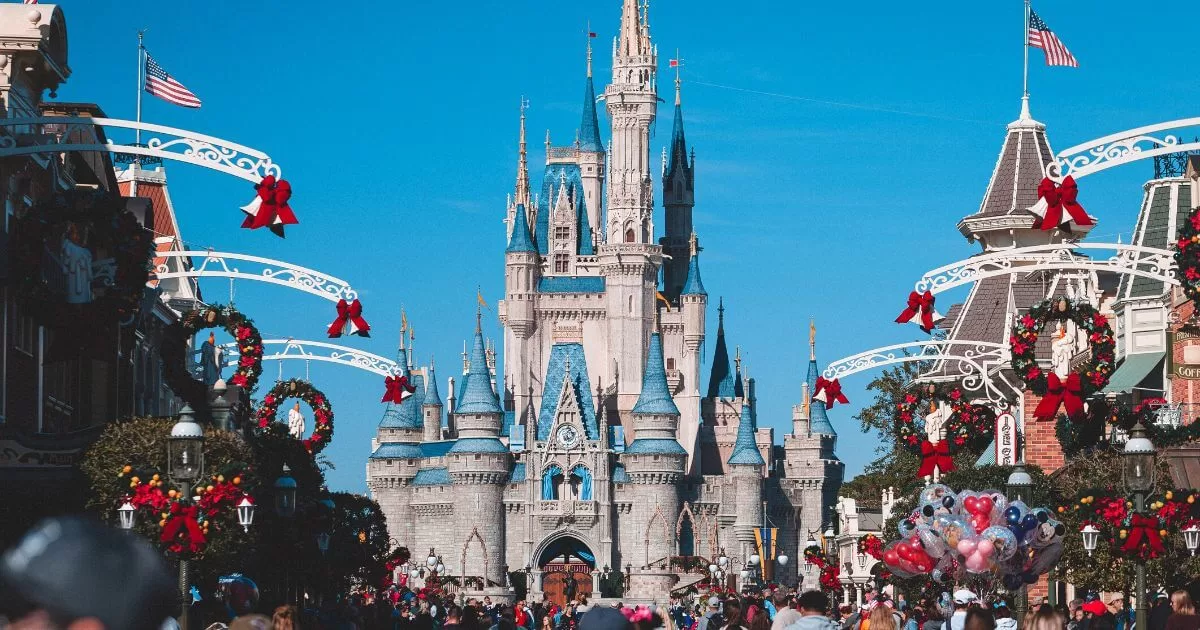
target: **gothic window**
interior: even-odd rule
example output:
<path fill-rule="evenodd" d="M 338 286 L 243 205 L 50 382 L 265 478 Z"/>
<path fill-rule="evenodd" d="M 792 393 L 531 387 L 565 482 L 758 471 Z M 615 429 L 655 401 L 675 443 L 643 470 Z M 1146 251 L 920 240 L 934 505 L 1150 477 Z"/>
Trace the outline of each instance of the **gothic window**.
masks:
<path fill-rule="evenodd" d="M 570 234 L 570 228 L 565 226 L 556 226 L 555 229 L 555 235 L 554 237 L 556 241 L 565 241 L 569 240 Z"/>
<path fill-rule="evenodd" d="M 673 358 L 667 358 L 666 361 L 666 369 L 669 370 L 674 370 L 675 368 L 675 359 Z"/>
<path fill-rule="evenodd" d="M 625 232 L 625 236 L 624 241 L 627 243 L 632 243 L 636 241 L 636 237 L 635 232 L 632 228 L 628 228 Z"/>
<path fill-rule="evenodd" d="M 554 259 L 554 269 L 555 273 L 569 273 L 569 255 L 565 254 L 555 254 Z"/>
<path fill-rule="evenodd" d="M 555 500 L 559 499 L 559 488 L 564 478 L 562 468 L 556 464 L 552 464 L 543 471 L 542 480 L 542 489 L 541 496 L 542 500 Z"/>
<path fill-rule="evenodd" d="M 571 471 L 569 481 L 572 498 L 585 501 L 589 501 L 593 499 L 592 478 L 590 471 L 582 464 L 577 464 Z"/>

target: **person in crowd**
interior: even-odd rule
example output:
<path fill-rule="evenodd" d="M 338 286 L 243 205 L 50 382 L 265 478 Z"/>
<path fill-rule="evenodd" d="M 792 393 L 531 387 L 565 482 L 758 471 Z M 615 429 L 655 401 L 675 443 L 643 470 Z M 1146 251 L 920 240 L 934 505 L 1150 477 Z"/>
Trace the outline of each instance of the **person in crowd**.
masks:
<path fill-rule="evenodd" d="M 1165 630 L 1167 621 L 1172 613 L 1172 609 L 1169 595 L 1165 592 L 1158 592 L 1155 596 L 1148 614 L 1148 624 L 1150 630 Z"/>
<path fill-rule="evenodd" d="M 799 609 L 798 599 L 792 602 L 793 605 L 787 605 L 786 599 L 782 606 L 777 598 L 776 602 L 777 612 L 772 622 L 771 630 L 783 630 L 797 621 L 801 618 L 802 613 Z"/>
<path fill-rule="evenodd" d="M 808 591 L 797 597 L 796 604 L 800 617 L 793 623 L 785 628 L 788 630 L 838 630 L 838 624 L 830 619 L 826 615 L 830 605 L 828 596 L 823 591 Z"/>
<path fill-rule="evenodd" d="M 1134 622 L 1134 612 L 1128 608 L 1123 597 L 1118 596 L 1110 600 L 1108 606 L 1115 619 L 1117 630 L 1130 630 Z"/>
<path fill-rule="evenodd" d="M 930 602 L 925 609 L 926 619 L 922 626 L 922 630 L 944 630 L 945 620 L 940 607 L 934 602 Z"/>
<path fill-rule="evenodd" d="M 1001 599 L 994 602 L 992 606 L 992 613 L 995 620 L 995 626 L 996 630 L 1018 630 L 1018 623 L 1005 601 Z M 1061 627 L 1056 630 L 1062 630 Z"/>
<path fill-rule="evenodd" d="M 717 596 L 713 595 L 707 601 L 708 606 L 706 612 L 696 621 L 696 630 L 717 630 L 724 626 L 725 622 L 721 610 L 721 601 Z"/>
<path fill-rule="evenodd" d="M 633 625 L 620 609 L 613 607 L 595 607 L 582 616 L 579 622 L 579 630 L 633 630 Z"/>
<path fill-rule="evenodd" d="M 870 612 L 867 621 L 871 630 L 900 630 L 901 622 L 899 618 L 899 613 L 895 612 L 887 602 L 879 599 L 876 599 L 874 608 Z"/>
<path fill-rule="evenodd" d="M 903 626 L 902 625 L 903 630 L 920 630 L 920 619 L 922 611 L 920 605 L 912 607 L 910 610 L 905 611 L 905 620 Z"/>
<path fill-rule="evenodd" d="M 161 555 L 142 539 L 82 518 L 71 517 L 44 520 L 32 529 L 0 559 L 0 627 L 25 628 L 63 628 L 69 630 L 159 630 L 165 620 L 179 609 L 179 596 L 174 587 L 175 581 L 166 570 Z"/>
<path fill-rule="evenodd" d="M 950 630 L 964 630 L 967 613 L 972 604 L 976 602 L 978 598 L 973 592 L 965 589 L 960 589 L 953 594 L 953 613 L 950 619 Z"/>
<path fill-rule="evenodd" d="M 746 630 L 744 623 L 742 603 L 735 598 L 731 598 L 723 603 L 723 619 L 724 623 L 721 630 Z"/>
<path fill-rule="evenodd" d="M 764 608 L 756 612 L 752 619 L 750 619 L 747 625 L 750 630 L 771 630 L 772 624 L 772 619 L 768 610 Z"/>
<path fill-rule="evenodd" d="M 1186 590 L 1176 590 L 1171 596 L 1172 613 L 1167 620 L 1166 630 L 1200 630 L 1200 619 L 1192 599 Z"/>
<path fill-rule="evenodd" d="M 1074 608 L 1069 620 L 1066 625 L 1067 630 L 1082 630 L 1084 618 L 1085 614 L 1081 603 L 1079 607 Z"/>
<path fill-rule="evenodd" d="M 298 626 L 298 613 L 295 606 L 286 605 L 277 607 L 274 611 L 271 621 L 271 630 L 296 630 Z"/>
<path fill-rule="evenodd" d="M 979 606 L 971 606 L 968 610 L 964 619 L 964 630 L 996 630 L 996 621 L 991 611 L 985 607 Z"/>
<path fill-rule="evenodd" d="M 1047 605 L 1039 608 L 1036 612 L 1026 615 L 1023 630 L 1062 630 L 1064 623 L 1064 619 L 1060 613 Z M 1078 611 L 1081 616 L 1083 613 L 1082 602 Z"/>

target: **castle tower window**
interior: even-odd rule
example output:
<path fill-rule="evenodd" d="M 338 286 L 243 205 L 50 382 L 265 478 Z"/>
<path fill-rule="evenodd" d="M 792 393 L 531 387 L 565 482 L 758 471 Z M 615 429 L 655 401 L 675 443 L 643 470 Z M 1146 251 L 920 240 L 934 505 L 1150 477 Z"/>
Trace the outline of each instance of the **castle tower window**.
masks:
<path fill-rule="evenodd" d="M 554 267 L 555 273 L 569 273 L 569 255 L 565 254 L 555 254 L 554 259 Z"/>
<path fill-rule="evenodd" d="M 667 358 L 666 361 L 666 369 L 669 370 L 674 370 L 675 368 L 675 359 L 673 358 Z"/>
<path fill-rule="evenodd" d="M 555 235 L 554 237 L 556 241 L 568 241 L 570 237 L 570 228 L 567 226 L 556 226 L 555 229 Z"/>
<path fill-rule="evenodd" d="M 635 231 L 631 228 L 628 228 L 625 232 L 624 242 L 628 243 L 632 243 L 636 241 Z"/>

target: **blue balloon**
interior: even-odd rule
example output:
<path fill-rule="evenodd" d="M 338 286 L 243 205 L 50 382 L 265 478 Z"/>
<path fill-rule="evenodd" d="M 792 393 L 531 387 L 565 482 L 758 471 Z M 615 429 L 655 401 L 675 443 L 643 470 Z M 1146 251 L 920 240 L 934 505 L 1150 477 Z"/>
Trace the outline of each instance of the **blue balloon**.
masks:
<path fill-rule="evenodd" d="M 1026 514 L 1021 520 L 1021 526 L 1024 531 L 1029 531 L 1040 525 L 1037 516 L 1033 514 Z"/>
<path fill-rule="evenodd" d="M 1015 506 L 1010 506 L 1004 510 L 1004 516 L 1006 521 L 1010 526 L 1019 524 L 1022 516 L 1020 508 Z"/>

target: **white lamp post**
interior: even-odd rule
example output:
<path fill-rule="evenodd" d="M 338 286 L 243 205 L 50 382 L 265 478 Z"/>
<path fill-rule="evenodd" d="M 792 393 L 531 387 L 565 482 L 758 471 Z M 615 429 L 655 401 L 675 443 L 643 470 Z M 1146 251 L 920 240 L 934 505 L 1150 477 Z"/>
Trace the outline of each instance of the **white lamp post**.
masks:
<path fill-rule="evenodd" d="M 1097 545 L 1100 532 L 1098 528 L 1091 524 L 1087 524 L 1081 531 L 1081 535 L 1083 540 L 1083 545 L 1089 556 L 1091 556 Z"/>
<path fill-rule="evenodd" d="M 432 569 L 438 564 L 438 560 L 434 549 L 432 547 L 426 560 L 426 563 L 429 568 Z"/>
<path fill-rule="evenodd" d="M 757 554 L 751 554 L 748 559 L 748 564 L 751 566 L 755 566 L 759 564 L 760 558 Z"/>
<path fill-rule="evenodd" d="M 119 524 L 121 529 L 125 530 L 129 530 L 134 527 L 136 514 L 136 510 L 132 504 L 129 501 L 125 501 L 118 509 Z"/>
<path fill-rule="evenodd" d="M 1185 540 L 1186 546 L 1192 556 L 1196 555 L 1197 550 L 1200 545 L 1200 526 L 1194 525 L 1182 530 Z"/>
<path fill-rule="evenodd" d="M 248 496 L 243 498 L 241 502 L 237 505 L 237 513 L 239 524 L 244 527 L 244 532 L 248 532 L 249 526 L 253 524 L 255 513 L 255 506 Z"/>
<path fill-rule="evenodd" d="M 777 562 L 782 566 L 786 566 L 789 560 L 789 556 L 780 554 L 777 558 Z"/>

